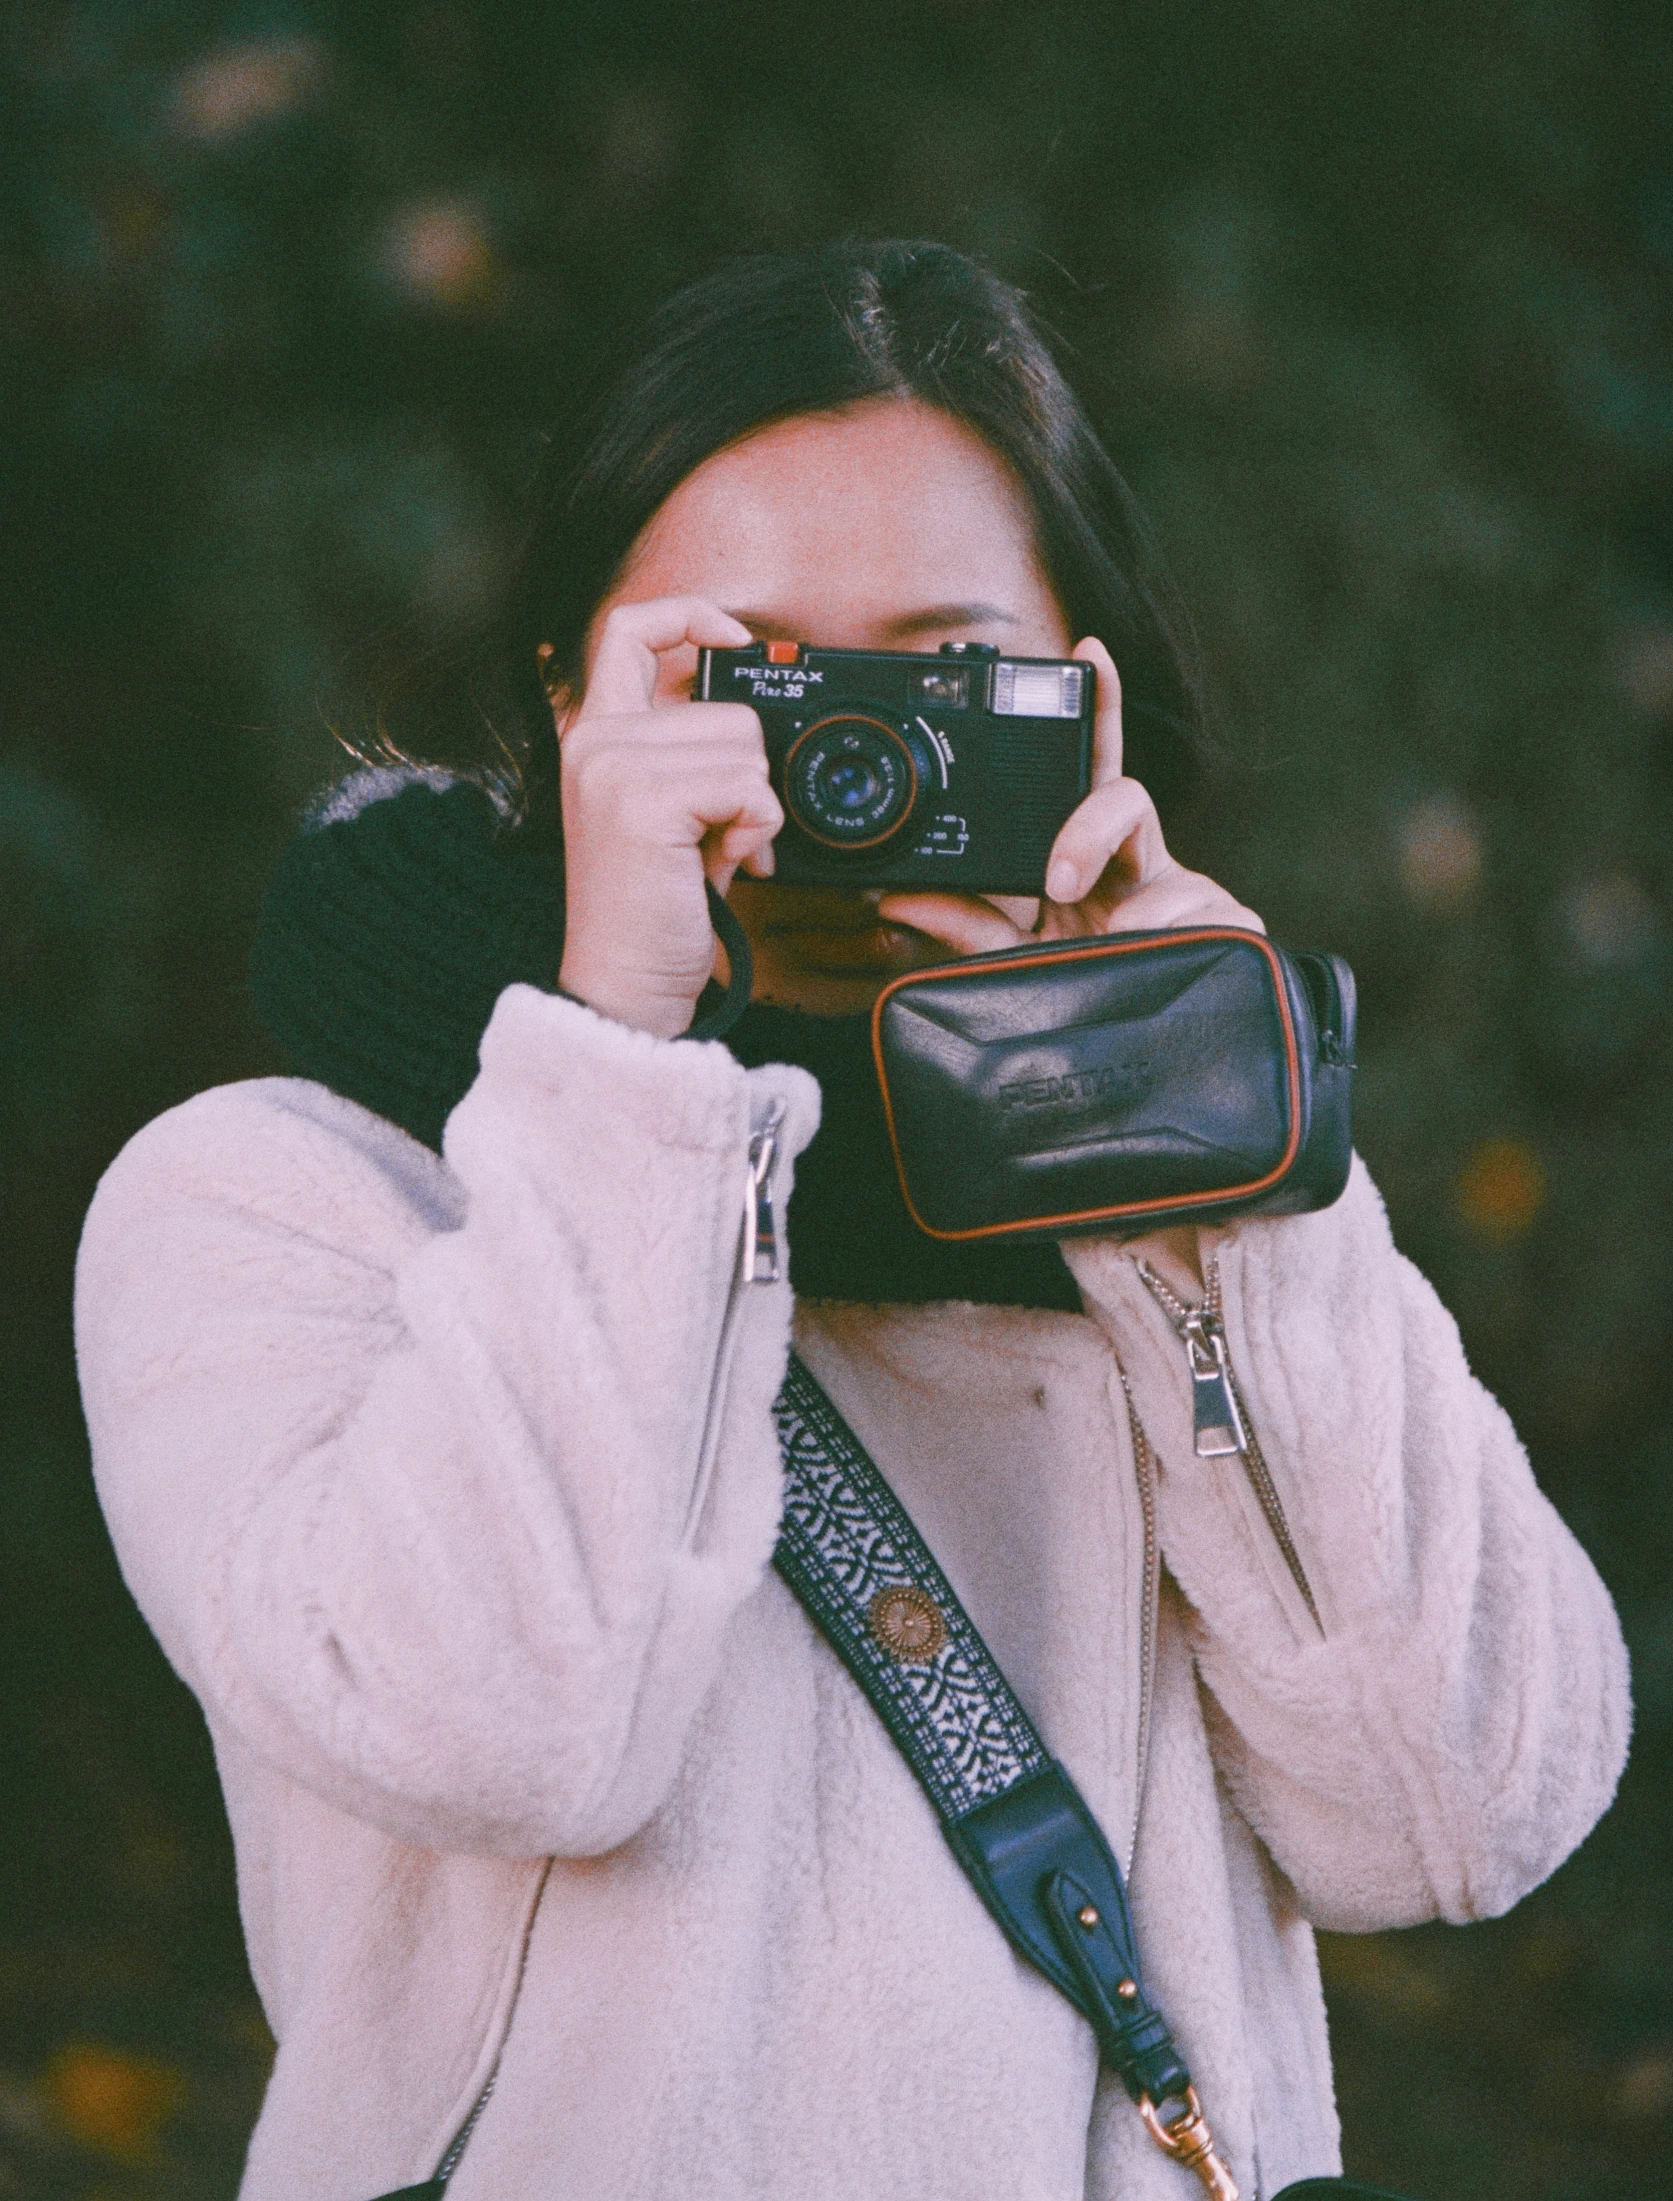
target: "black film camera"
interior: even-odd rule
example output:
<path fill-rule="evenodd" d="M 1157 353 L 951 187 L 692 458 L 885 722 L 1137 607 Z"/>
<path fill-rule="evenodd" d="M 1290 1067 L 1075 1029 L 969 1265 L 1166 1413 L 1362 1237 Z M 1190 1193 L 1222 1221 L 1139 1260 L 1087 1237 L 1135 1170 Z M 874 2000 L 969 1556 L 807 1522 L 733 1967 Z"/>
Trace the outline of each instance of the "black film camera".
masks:
<path fill-rule="evenodd" d="M 762 724 L 771 776 L 788 821 L 775 842 L 775 878 L 790 883 L 1040 894 L 1054 837 L 1091 785 L 1095 669 L 1078 661 L 1006 657 L 993 645 L 945 643 L 938 655 L 829 649 L 773 640 L 744 649 L 702 649 L 695 692 L 701 700 L 746 702 Z"/>

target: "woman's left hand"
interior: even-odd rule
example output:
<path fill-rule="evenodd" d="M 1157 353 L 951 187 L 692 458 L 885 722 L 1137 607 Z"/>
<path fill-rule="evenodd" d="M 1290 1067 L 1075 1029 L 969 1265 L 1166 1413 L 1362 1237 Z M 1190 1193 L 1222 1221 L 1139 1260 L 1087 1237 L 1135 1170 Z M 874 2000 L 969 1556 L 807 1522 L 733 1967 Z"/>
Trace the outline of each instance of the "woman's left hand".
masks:
<path fill-rule="evenodd" d="M 1262 920 L 1207 876 L 1188 870 L 1169 855 L 1151 796 L 1138 781 L 1123 776 L 1121 681 L 1104 644 L 1092 637 L 1078 642 L 1071 655 L 1094 666 L 1098 677 L 1092 790 L 1066 821 L 1054 844 L 1047 870 L 1047 899 L 906 891 L 884 893 L 878 904 L 880 917 L 916 929 L 964 955 L 1021 946 L 1032 939 L 1059 939 L 1116 932 L 1160 930 L 1207 922 L 1265 932 Z"/>

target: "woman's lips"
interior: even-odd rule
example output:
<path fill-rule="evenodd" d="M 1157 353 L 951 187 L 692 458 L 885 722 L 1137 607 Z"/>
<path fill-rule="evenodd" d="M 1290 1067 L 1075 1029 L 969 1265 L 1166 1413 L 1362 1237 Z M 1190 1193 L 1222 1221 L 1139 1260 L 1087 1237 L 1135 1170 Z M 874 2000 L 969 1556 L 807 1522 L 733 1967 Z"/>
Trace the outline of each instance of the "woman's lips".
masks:
<path fill-rule="evenodd" d="M 859 982 L 874 981 L 915 968 L 946 954 L 941 944 L 912 927 L 882 918 L 877 905 L 883 891 L 758 882 L 740 878 L 734 889 L 746 927 L 756 939 L 769 967 L 779 965 L 785 980 L 801 978 Z"/>

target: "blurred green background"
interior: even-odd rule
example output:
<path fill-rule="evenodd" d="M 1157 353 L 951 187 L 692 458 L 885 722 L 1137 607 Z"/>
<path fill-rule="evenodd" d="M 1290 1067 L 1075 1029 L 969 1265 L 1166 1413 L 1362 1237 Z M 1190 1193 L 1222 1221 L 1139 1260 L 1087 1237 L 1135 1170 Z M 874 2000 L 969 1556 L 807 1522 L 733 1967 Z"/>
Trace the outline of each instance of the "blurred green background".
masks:
<path fill-rule="evenodd" d="M 79 1220 L 101 1169 L 140 1123 L 201 1087 L 270 1067 L 244 998 L 243 967 L 262 880 L 306 792 L 337 768 L 330 732 L 359 650 L 405 620 L 445 641 L 492 600 L 543 421 L 569 402 L 599 341 L 646 297 L 726 249 L 857 231 L 946 237 L 1026 284 L 1055 330 L 1199 617 L 1242 766 L 1183 837 L 1283 938 L 1345 951 L 1365 990 L 1359 1132 L 1407 1248 L 1458 1312 L 1475 1366 L 1515 1412 L 1545 1487 L 1598 1559 L 1621 1605 L 1636 1659 L 1638 1742 L 1619 1804 L 1580 1856 L 1505 1922 L 1326 1944 L 1350 2167 L 1433 2200 L 1618 2201 L 1673 2190 L 1673 1754 L 1669 925 L 1673 855 L 1673 30 L 1666 5 L 1332 0 L 854 0 L 830 11 L 759 5 L 128 5 L 14 7 L 0 26 L 4 442 L 0 1108 L 0 1460 L 0 2197 L 231 2197 L 269 2046 L 240 1955 L 228 1847 L 202 1724 L 124 1595 L 90 1493 L 70 1352 L 69 1287 Z"/>

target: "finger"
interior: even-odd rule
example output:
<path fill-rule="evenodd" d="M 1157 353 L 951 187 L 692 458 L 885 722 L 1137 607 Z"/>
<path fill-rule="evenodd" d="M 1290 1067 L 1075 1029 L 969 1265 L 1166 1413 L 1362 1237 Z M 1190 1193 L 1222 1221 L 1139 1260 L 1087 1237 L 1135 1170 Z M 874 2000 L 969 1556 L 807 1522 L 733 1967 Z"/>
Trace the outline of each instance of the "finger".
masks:
<path fill-rule="evenodd" d="M 1122 778 L 1124 745 L 1121 679 L 1108 650 L 1096 637 L 1086 637 L 1075 645 L 1070 657 L 1093 666 L 1098 676 L 1093 748 L 1093 782 L 1095 786 Z"/>
<path fill-rule="evenodd" d="M 1114 859 L 1119 859 L 1131 885 L 1141 885 L 1171 864 L 1153 802 L 1144 788 L 1136 781 L 1120 779 L 1094 787 L 1058 832 L 1047 868 L 1046 891 L 1053 902 L 1072 905 L 1092 892 Z"/>
<path fill-rule="evenodd" d="M 588 812 L 600 806 L 614 813 L 632 814 L 679 805 L 688 794 L 695 801 L 699 789 L 735 783 L 770 792 L 769 772 L 758 722 L 745 706 L 696 704 L 681 711 L 577 722 L 563 741 L 562 754 L 564 799 Z"/>
<path fill-rule="evenodd" d="M 961 954 L 977 954 L 1017 946 L 1028 937 L 1002 912 L 983 897 L 934 892 L 916 893 L 885 893 L 877 902 L 878 915 L 887 922 L 909 926 Z"/>
<path fill-rule="evenodd" d="M 649 708 L 655 696 L 659 656 L 686 645 L 739 648 L 753 640 L 747 628 L 704 598 L 684 597 L 616 605 L 604 616 L 578 719 L 631 713 Z"/>
<path fill-rule="evenodd" d="M 751 760 L 765 777 L 768 768 L 760 721 L 752 707 L 738 702 L 681 702 L 677 708 L 647 709 L 641 705 L 632 711 L 606 716 L 588 709 L 561 727 L 561 741 L 566 772 L 582 769 L 582 759 L 610 759 L 635 775 L 665 766 L 675 774 L 686 770 L 706 753 L 728 753 L 740 762 Z"/>
<path fill-rule="evenodd" d="M 751 875 L 760 878 L 770 877 L 774 871 L 773 832 L 766 824 L 734 821 L 722 829 L 712 840 L 712 852 L 717 863 L 727 869 L 729 885 L 731 874 L 741 868 L 749 870 Z"/>
<path fill-rule="evenodd" d="M 769 790 L 770 814 L 735 817 L 710 829 L 701 842 L 701 858 L 705 875 L 724 898 L 739 871 L 744 870 L 756 878 L 771 878 L 775 865 L 773 842 L 783 823 L 783 814 Z"/>
<path fill-rule="evenodd" d="M 733 827 L 767 841 L 783 828 L 783 812 L 762 764 L 724 747 L 702 747 L 686 752 L 632 751 L 619 745 L 603 755 L 583 751 L 564 778 L 564 809 L 576 850 L 606 862 L 629 847 L 691 848 Z"/>
<path fill-rule="evenodd" d="M 672 789 L 676 801 L 683 801 L 689 837 L 707 845 L 731 834 L 737 837 L 734 862 L 764 842 L 769 842 L 783 829 L 783 810 L 764 776 L 724 770 L 711 777 L 706 776 L 694 786 Z"/>
<path fill-rule="evenodd" d="M 1232 926 L 1265 933 L 1263 921 L 1210 878 L 1175 865 L 1162 877 L 1114 898 L 1105 916 L 1103 930 L 1124 932 L 1175 929 L 1197 925 Z"/>

